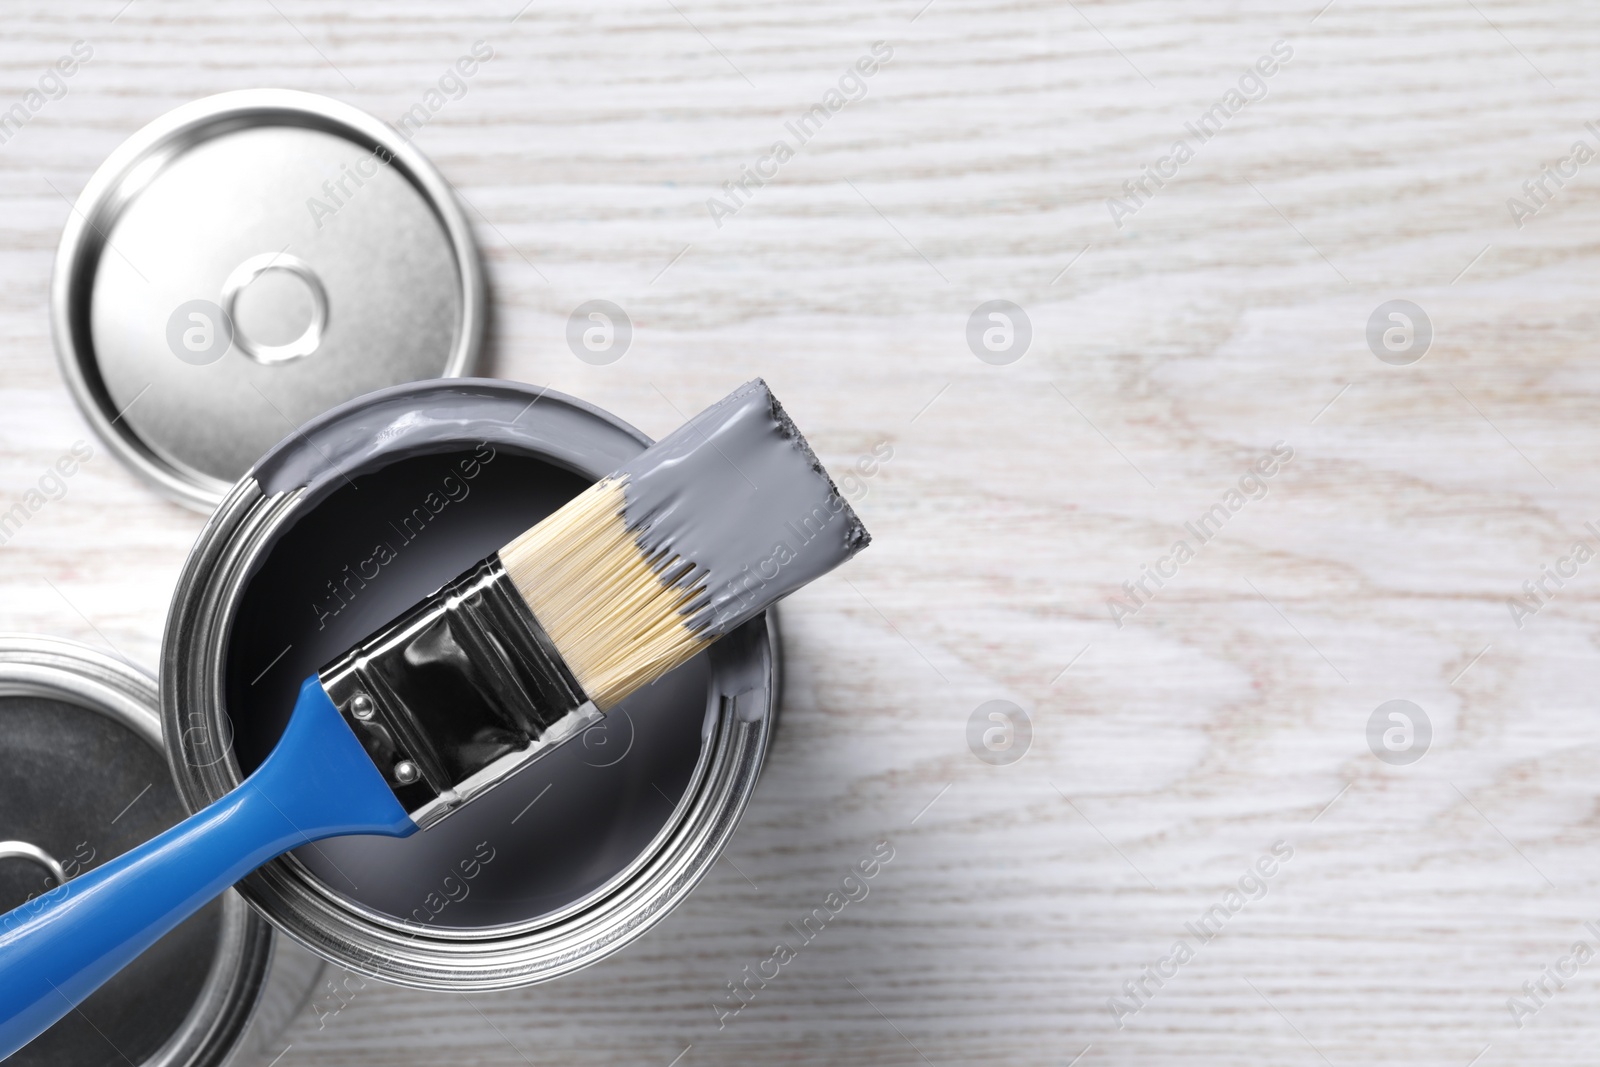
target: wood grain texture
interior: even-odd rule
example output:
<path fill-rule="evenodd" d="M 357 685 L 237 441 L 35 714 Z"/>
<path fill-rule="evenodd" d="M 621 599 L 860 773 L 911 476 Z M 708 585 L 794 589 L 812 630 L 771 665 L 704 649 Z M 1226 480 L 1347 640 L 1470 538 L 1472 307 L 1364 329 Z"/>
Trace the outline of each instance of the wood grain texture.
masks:
<path fill-rule="evenodd" d="M 836 470 L 886 441 L 894 451 L 857 505 L 877 543 L 844 571 L 795 596 L 784 614 L 790 683 L 767 775 L 726 860 L 679 910 L 621 955 L 557 984 L 469 999 L 372 987 L 331 1019 L 304 1012 L 282 1042 L 294 1064 L 1060 1064 L 1589 1064 L 1600 1027 L 1600 960 L 1581 969 L 1518 1026 L 1506 1003 L 1600 922 L 1599 719 L 1592 684 L 1600 651 L 1600 563 L 1590 563 L 1519 629 L 1506 604 L 1598 522 L 1600 162 L 1588 164 L 1519 228 L 1505 202 L 1592 132 L 1600 16 L 1581 3 L 1441 0 L 1199 4 L 1050 0 L 773 4 L 720 0 L 507 4 L 180 3 L 8 4 L 0 44 L 0 103 L 7 104 L 76 38 L 94 41 L 95 59 L 0 154 L 0 504 L 16 498 L 86 430 L 55 373 L 46 318 L 50 259 L 69 204 L 102 157 L 136 127 L 189 98 L 270 84 L 326 92 L 395 121 L 475 39 L 497 55 L 415 138 L 470 204 L 493 290 L 490 370 L 588 398 L 658 435 L 741 379 L 764 374 Z M 156 500 L 103 452 L 0 553 L 0 628 L 70 635 L 153 664 L 172 582 L 202 519 Z M 854 903 L 721 1030 L 712 1004 L 883 838 L 896 856 Z M 1278 441 L 1294 456 L 1133 618 L 1115 626 L 1106 605 Z M 720 228 L 706 206 L 880 39 L 894 58 Z M 1293 58 L 1120 229 L 1106 206 L 1280 39 Z M 621 362 L 589 367 L 566 349 L 568 313 L 596 297 L 623 305 L 637 330 Z M 1435 330 L 1427 356 L 1410 367 L 1379 362 L 1364 338 L 1373 309 L 1394 298 L 1420 304 Z M 1367 719 L 1391 698 L 1422 706 L 1435 735 L 1420 763 L 1390 767 L 1368 751 Z M 967 748 L 968 716 L 994 698 L 1026 709 L 1034 740 L 1020 763 L 990 767 Z M 991 298 L 1023 306 L 1034 338 L 1019 362 L 990 367 L 967 348 L 967 316 Z M 1209 943 L 1185 931 L 1280 840 L 1294 855 Z M 1120 1029 L 1107 1004 L 1183 937 L 1196 951 Z"/>

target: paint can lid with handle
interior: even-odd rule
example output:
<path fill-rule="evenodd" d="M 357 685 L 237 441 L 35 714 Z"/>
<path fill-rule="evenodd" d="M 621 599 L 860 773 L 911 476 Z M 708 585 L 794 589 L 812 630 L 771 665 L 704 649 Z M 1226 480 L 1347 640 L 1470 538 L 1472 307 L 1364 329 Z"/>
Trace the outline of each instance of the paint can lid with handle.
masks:
<path fill-rule="evenodd" d="M 191 102 L 153 121 L 117 148 L 90 179 L 64 226 L 52 287 L 52 328 L 63 376 L 90 422 L 115 453 L 161 493 L 207 512 L 254 462 L 283 436 L 324 410 L 378 387 L 469 372 L 477 360 L 484 324 L 482 275 L 471 233 L 447 181 L 394 128 L 353 107 L 316 94 L 261 88 L 225 93 Z"/>

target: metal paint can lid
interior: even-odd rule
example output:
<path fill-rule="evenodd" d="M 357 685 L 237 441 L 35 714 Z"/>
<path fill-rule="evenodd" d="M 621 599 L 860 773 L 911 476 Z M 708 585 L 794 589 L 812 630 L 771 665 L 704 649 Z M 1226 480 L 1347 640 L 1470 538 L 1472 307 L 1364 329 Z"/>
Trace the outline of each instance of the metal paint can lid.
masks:
<path fill-rule="evenodd" d="M 122 661 L 72 642 L 0 633 L 0 913 L 17 906 L 155 836 L 186 816 L 162 748 L 156 681 Z M 153 945 L 70 1014 L 15 1054 L 10 1064 L 141 1065 L 145 1067 L 209 1067 L 227 1062 L 242 1046 L 263 1044 L 262 1023 L 281 1028 L 284 1013 L 257 1009 L 284 998 L 285 989 L 266 997 L 273 976 L 300 1003 L 317 975 L 300 963 L 297 979 L 279 965 L 270 928 L 231 889 Z"/>
<path fill-rule="evenodd" d="M 210 510 L 263 453 L 306 421 L 335 405 L 383 386 L 468 373 L 477 361 L 484 324 L 484 285 L 475 244 L 450 184 L 394 128 L 347 104 L 305 92 L 264 89 L 223 93 L 181 106 L 144 127 L 115 150 L 90 179 L 68 219 L 57 254 L 52 290 L 52 328 L 63 376 L 90 422 L 116 454 L 164 495 L 200 510 Z"/>

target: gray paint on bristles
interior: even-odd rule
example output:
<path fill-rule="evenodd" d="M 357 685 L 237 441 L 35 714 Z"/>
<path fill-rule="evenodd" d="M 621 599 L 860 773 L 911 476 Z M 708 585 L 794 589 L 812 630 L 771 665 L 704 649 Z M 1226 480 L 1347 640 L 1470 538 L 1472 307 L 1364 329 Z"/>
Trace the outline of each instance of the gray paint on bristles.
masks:
<path fill-rule="evenodd" d="M 676 579 L 678 584 L 705 590 L 689 607 L 691 628 L 710 640 L 723 635 L 784 596 L 844 562 L 870 542 L 870 535 L 833 483 L 811 449 L 762 379 L 747 383 L 670 434 L 616 472 L 624 487 L 624 518 L 645 557 L 669 574 L 676 559 L 692 567 Z"/>

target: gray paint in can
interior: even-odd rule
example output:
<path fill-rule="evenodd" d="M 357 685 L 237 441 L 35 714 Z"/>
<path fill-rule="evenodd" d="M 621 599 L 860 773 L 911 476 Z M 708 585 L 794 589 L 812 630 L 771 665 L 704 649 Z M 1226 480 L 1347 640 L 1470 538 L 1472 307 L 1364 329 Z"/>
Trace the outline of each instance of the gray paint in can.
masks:
<path fill-rule="evenodd" d="M 219 797 L 271 749 L 302 677 L 640 451 L 649 440 L 603 412 L 570 398 L 505 381 L 415 383 L 375 393 L 321 416 L 263 458 L 213 517 L 181 576 L 163 645 L 163 704 L 180 791 L 192 808 Z M 409 839 L 352 838 L 328 841 L 272 863 L 241 884 L 241 890 L 282 930 L 345 967 L 401 984 L 440 989 L 495 988 L 543 980 L 593 962 L 638 936 L 682 899 L 720 854 L 754 788 L 773 724 L 777 692 L 777 639 L 769 617 L 759 618 L 612 711 L 602 732 L 573 742 L 436 826 Z"/>

